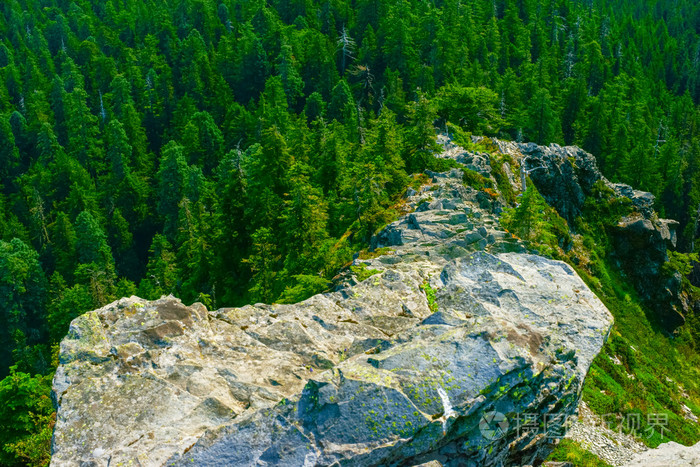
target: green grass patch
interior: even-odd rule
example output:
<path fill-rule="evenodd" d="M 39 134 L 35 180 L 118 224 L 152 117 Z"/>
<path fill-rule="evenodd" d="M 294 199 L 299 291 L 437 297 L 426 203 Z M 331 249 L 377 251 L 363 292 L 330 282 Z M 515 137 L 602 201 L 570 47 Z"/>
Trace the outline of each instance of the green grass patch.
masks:
<path fill-rule="evenodd" d="M 483 152 L 491 154 L 497 153 L 499 149 L 492 139 L 485 137 L 481 139 L 478 143 L 472 142 L 471 133 L 463 130 L 460 126 L 447 122 L 446 126 L 449 134 L 452 140 L 452 143 L 466 150 L 476 152 Z"/>
<path fill-rule="evenodd" d="M 446 172 L 454 168 L 464 170 L 464 165 L 452 159 L 445 158 L 433 157 L 428 162 L 426 168 L 434 172 Z"/>
<path fill-rule="evenodd" d="M 420 191 L 421 187 L 430 183 L 430 179 L 425 174 L 421 173 L 422 174 L 415 174 L 410 178 L 410 182 L 407 188 L 411 188 L 417 191 Z"/>
<path fill-rule="evenodd" d="M 390 252 L 394 251 L 394 249 L 390 247 L 381 247 L 383 248 L 378 248 L 370 252 L 368 249 L 361 250 L 358 255 L 359 259 L 365 260 L 372 259 L 388 254 Z"/>
<path fill-rule="evenodd" d="M 482 190 L 486 188 L 493 188 L 493 184 L 492 181 L 473 170 L 467 168 L 460 164 L 463 172 L 463 184 L 478 190 Z"/>
<path fill-rule="evenodd" d="M 438 305 L 436 299 L 436 289 L 432 288 L 427 278 L 422 284 L 421 289 L 425 292 L 429 308 L 433 314 L 438 311 Z"/>
<path fill-rule="evenodd" d="M 576 467 L 611 467 L 611 465 L 585 449 L 577 442 L 569 439 L 568 439 L 562 439 L 546 460 L 554 462 L 570 462 Z"/>
<path fill-rule="evenodd" d="M 416 209 L 416 210 L 420 210 L 420 209 L 422 206 L 430 204 L 434 199 L 432 197 L 428 197 L 428 198 L 423 199 L 417 204 Z"/>
<path fill-rule="evenodd" d="M 623 282 L 617 272 L 604 262 L 598 267 L 607 270 L 603 280 L 593 281 L 587 272 L 577 268 L 579 273 L 609 309 L 615 318 L 613 330 L 601 353 L 594 360 L 584 385 L 583 397 L 593 411 L 599 415 L 619 414 L 622 421 L 639 420 L 639 425 L 634 427 L 637 435 L 643 442 L 652 447 L 671 440 L 688 445 L 696 443 L 700 438 L 700 427 L 684 418 L 680 404 L 697 405 L 698 401 L 700 374 L 700 360 L 696 352 L 681 338 L 684 331 L 677 337 L 670 336 L 650 319 L 648 310 L 643 307 L 632 286 Z M 612 362 L 613 356 L 621 361 L 621 366 Z M 662 420 L 661 425 L 654 425 L 655 420 Z M 684 392 L 690 396 L 689 400 L 682 396 Z M 622 423 L 622 428 L 626 430 L 628 423 Z"/>
<path fill-rule="evenodd" d="M 497 183 L 498 189 L 508 204 L 514 204 L 516 200 L 516 194 L 506 173 L 504 166 L 507 162 L 511 168 L 515 167 L 515 161 L 510 155 L 491 155 L 491 161 L 492 173 Z"/>
<path fill-rule="evenodd" d="M 331 282 L 323 277 L 315 275 L 295 275 L 294 278 L 295 282 L 294 285 L 287 286 L 277 301 L 279 303 L 291 304 L 300 302 L 312 296 L 327 290 L 331 284 Z"/>
<path fill-rule="evenodd" d="M 381 273 L 381 271 L 374 269 L 369 269 L 365 263 L 360 263 L 357 265 L 353 265 L 349 268 L 356 277 L 359 282 L 361 282 L 374 275 Z"/>

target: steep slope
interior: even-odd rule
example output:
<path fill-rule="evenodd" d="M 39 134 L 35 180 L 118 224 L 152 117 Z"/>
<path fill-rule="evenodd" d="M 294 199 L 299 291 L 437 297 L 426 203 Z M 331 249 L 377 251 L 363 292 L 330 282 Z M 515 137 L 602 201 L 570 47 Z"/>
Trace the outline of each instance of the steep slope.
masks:
<path fill-rule="evenodd" d="M 613 321 L 609 312 L 567 264 L 531 254 L 498 224 L 499 196 L 464 186 L 462 170 L 429 174 L 432 182 L 418 192 L 409 192 L 406 203 L 411 212 L 385 228 L 373 241 L 378 257 L 357 261 L 336 292 L 318 295 L 296 305 L 261 305 L 208 311 L 198 303 L 188 308 L 172 297 L 150 302 L 136 298 L 124 299 L 75 319 L 61 346 L 61 362 L 53 384 L 59 411 L 53 446 L 52 465 L 115 465 L 214 464 L 323 465 L 338 461 L 352 465 L 421 463 L 435 458 L 444 464 L 471 462 L 476 465 L 522 464 L 545 458 L 551 440 L 560 434 L 567 415 L 574 413 L 589 366 L 604 343 Z M 545 426 L 523 430 L 523 414 L 534 414 Z"/>

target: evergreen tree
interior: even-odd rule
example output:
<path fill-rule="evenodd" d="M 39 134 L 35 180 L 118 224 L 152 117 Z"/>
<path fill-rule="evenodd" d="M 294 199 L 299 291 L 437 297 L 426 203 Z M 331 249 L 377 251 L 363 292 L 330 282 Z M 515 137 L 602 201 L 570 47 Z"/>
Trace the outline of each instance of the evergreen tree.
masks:
<path fill-rule="evenodd" d="M 9 116 L 0 113 L 0 184 L 9 187 L 20 169 L 20 157 L 19 150 L 15 143 L 15 138 L 10 125 Z"/>
<path fill-rule="evenodd" d="M 88 211 L 83 211 L 78 217 L 76 221 L 76 250 L 78 254 L 78 261 L 83 264 L 94 263 L 98 265 L 103 269 L 108 269 L 113 260 L 110 248 L 107 242 L 105 233 L 95 218 Z"/>
<path fill-rule="evenodd" d="M 329 119 L 334 119 L 342 123 L 355 126 L 357 118 L 357 109 L 349 85 L 345 80 L 341 80 L 333 89 L 330 103 L 328 109 L 328 115 Z"/>
<path fill-rule="evenodd" d="M 142 118 L 136 108 L 136 105 L 132 97 L 131 85 L 123 75 L 119 75 L 114 78 L 110 84 L 110 92 L 107 97 L 111 102 L 113 117 L 120 122 L 127 137 L 128 143 L 132 148 L 132 152 L 126 162 L 136 170 L 141 173 L 147 173 L 152 169 L 152 165 L 147 153 L 147 143 L 146 134 L 142 122 Z"/>
<path fill-rule="evenodd" d="M 527 241 L 545 245 L 557 240 L 556 236 L 552 234 L 550 225 L 552 216 L 556 215 L 548 205 L 532 183 L 529 183 L 527 189 L 522 195 L 517 206 L 511 210 L 504 213 L 501 222 L 510 231 L 520 238 Z"/>
<path fill-rule="evenodd" d="M 4 377 L 13 361 L 13 349 L 38 343 L 45 337 L 45 306 L 47 283 L 37 252 L 19 239 L 14 239 L 9 242 L 0 241 L 0 320 L 4 325 L 0 327 L 0 376 Z"/>
<path fill-rule="evenodd" d="M 326 106 L 321 95 L 317 92 L 313 92 L 307 99 L 304 108 L 304 112 L 308 118 L 309 122 L 311 122 L 323 117 L 325 113 L 325 108 Z"/>
<path fill-rule="evenodd" d="M 186 196 L 180 204 L 178 223 L 177 243 L 177 262 L 181 269 L 183 279 L 181 287 L 181 293 L 189 302 L 197 299 L 201 293 L 210 294 L 212 290 L 212 282 L 209 272 L 213 262 L 212 253 L 206 233 L 206 228 L 209 217 L 201 201 L 192 203 Z"/>
<path fill-rule="evenodd" d="M 270 67 L 264 47 L 259 37 L 254 33 L 251 24 L 244 25 L 241 48 L 242 54 L 237 74 L 236 84 L 233 88 L 237 91 L 237 97 L 239 102 L 246 103 L 250 100 L 256 98 L 262 90 L 263 83 L 265 83 L 270 72 Z"/>
<path fill-rule="evenodd" d="M 252 250 L 251 254 L 245 261 L 250 267 L 253 273 L 249 290 L 252 300 L 265 303 L 271 303 L 276 295 L 276 284 L 277 270 L 280 257 L 276 246 L 274 242 L 274 237 L 271 229 L 264 227 L 257 230 L 252 236 Z"/>
<path fill-rule="evenodd" d="M 185 128 L 183 138 L 184 149 L 190 164 L 201 166 L 205 174 L 209 175 L 217 167 L 223 156 L 224 142 L 223 134 L 214 121 L 213 117 L 207 112 L 198 112 L 193 115 L 191 120 Z"/>
<path fill-rule="evenodd" d="M 76 220 L 76 251 L 78 255 L 78 266 L 75 273 L 77 281 L 89 288 L 93 303 L 100 306 L 108 303 L 112 296 L 114 281 L 114 261 L 111 248 L 108 244 L 106 234 L 92 214 L 87 211 L 82 211 Z"/>
<path fill-rule="evenodd" d="M 290 187 L 282 215 L 282 226 L 286 239 L 284 243 L 287 251 L 285 266 L 288 272 L 298 273 L 307 270 L 312 270 L 321 266 L 316 261 L 316 253 L 320 245 L 327 237 L 327 210 L 321 191 L 310 184 L 310 178 L 311 168 L 302 163 L 297 163 L 289 170 L 289 183 Z"/>
<path fill-rule="evenodd" d="M 484 135 L 493 135 L 498 132 L 501 118 L 496 107 L 499 99 L 496 93 L 485 87 L 474 88 L 460 86 L 456 84 L 451 84 L 442 88 L 437 96 L 440 117 L 444 120 L 461 126 L 466 130 L 475 134 Z"/>
<path fill-rule="evenodd" d="M 176 294 L 180 275 L 176 258 L 171 245 L 164 235 L 157 234 L 154 238 L 149 250 L 149 258 L 146 273 L 139 286 L 139 294 L 151 299 L 156 299 L 163 295 L 172 294 Z"/>
<path fill-rule="evenodd" d="M 69 288 L 59 273 L 54 273 L 51 278 L 50 283 L 51 296 L 47 307 L 48 311 L 47 319 L 52 342 L 58 342 L 66 335 L 71 321 L 82 314 L 93 309 L 96 305 L 93 301 L 89 289 L 81 284 L 77 284 Z"/>
<path fill-rule="evenodd" d="M 303 82 L 299 73 L 296 68 L 295 59 L 293 55 L 291 45 L 284 43 L 281 48 L 281 51 L 277 59 L 277 72 L 281 79 L 287 99 L 288 104 L 290 108 L 296 108 L 302 94 Z"/>
<path fill-rule="evenodd" d="M 558 117 L 554 110 L 554 104 L 549 94 L 546 89 L 539 89 L 532 98 L 529 107 L 527 133 L 533 141 L 539 144 L 546 145 L 552 142 L 560 141 L 561 125 Z"/>
<path fill-rule="evenodd" d="M 102 174 L 104 170 L 101 141 L 98 136 L 99 130 L 97 117 L 92 114 L 87 104 L 87 93 L 80 87 L 75 87 L 72 92 L 68 94 L 66 106 L 66 127 L 68 135 L 67 149 L 69 154 L 76 159 L 93 175 Z"/>
<path fill-rule="evenodd" d="M 364 150 L 378 156 L 377 162 L 386 174 L 387 180 L 387 191 L 390 196 L 402 191 L 408 182 L 406 175 L 404 160 L 402 159 L 401 154 L 403 143 L 403 133 L 396 121 L 396 116 L 387 108 L 376 121 Z"/>
<path fill-rule="evenodd" d="M 29 465 L 44 465 L 48 463 L 51 455 L 50 447 L 54 422 L 53 405 L 49 396 L 51 389 L 52 375 L 32 375 L 25 372 L 17 371 L 17 367 L 12 367 L 10 375 L 0 381 L 0 430 L 3 434 L 4 449 L 0 453 L 0 462 L 6 465 L 20 464 Z"/>
<path fill-rule="evenodd" d="M 432 151 L 437 150 L 435 124 L 437 116 L 437 108 L 435 104 L 427 99 L 426 95 L 420 94 L 417 99 L 409 105 L 408 114 L 408 125 L 409 129 L 406 136 L 406 163 L 410 172 L 418 172 L 424 170 L 431 155 Z"/>
<path fill-rule="evenodd" d="M 157 207 L 159 214 L 163 217 L 165 222 L 163 230 L 168 238 L 174 238 L 176 227 L 179 205 L 184 195 L 184 187 L 187 179 L 188 167 L 185 159 L 183 147 L 172 141 L 163 148 L 160 167 L 157 175 L 158 183 L 158 188 L 157 195 L 158 203 Z"/>
<path fill-rule="evenodd" d="M 222 284 L 219 288 L 225 294 L 227 299 L 231 296 L 227 291 L 232 291 L 239 287 L 241 281 L 240 277 L 244 272 L 241 263 L 250 244 L 250 234 L 246 227 L 248 220 L 246 216 L 247 193 L 241 159 L 242 155 L 240 151 L 233 150 L 229 152 L 217 169 L 217 178 L 220 191 L 214 206 L 214 222 L 219 228 L 215 231 L 214 250 L 218 252 L 213 259 L 217 267 L 213 269 L 221 274 L 216 283 Z"/>
<path fill-rule="evenodd" d="M 55 270 L 64 278 L 71 280 L 74 272 L 77 261 L 76 244 L 76 233 L 68 215 L 60 211 L 56 216 L 55 221 L 49 226 L 52 241 L 51 246 L 54 259 Z"/>

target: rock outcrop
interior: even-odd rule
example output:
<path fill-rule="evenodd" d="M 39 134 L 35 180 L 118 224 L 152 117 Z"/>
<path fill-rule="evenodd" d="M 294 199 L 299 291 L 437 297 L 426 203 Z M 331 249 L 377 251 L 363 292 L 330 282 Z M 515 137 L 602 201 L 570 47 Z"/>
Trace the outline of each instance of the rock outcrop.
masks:
<path fill-rule="evenodd" d="M 355 266 L 374 274 L 360 283 L 349 271 L 339 289 L 293 305 L 258 305 L 209 311 L 198 303 L 187 307 L 171 296 L 152 302 L 130 297 L 76 318 L 61 345 L 60 364 L 53 383 L 58 412 L 54 436 L 52 465 L 124 466 L 129 465 L 414 465 L 433 461 L 445 465 L 522 465 L 544 459 L 549 449 L 548 437 L 561 435 L 564 418 L 575 411 L 589 366 L 604 343 L 613 321 L 610 313 L 570 267 L 564 263 L 525 253 L 523 245 L 500 228 L 491 208 L 479 200 L 480 192 L 463 186 L 459 169 L 445 174 L 431 174 L 433 183 L 405 199 L 412 212 L 385 228 L 373 241 L 378 257 L 355 260 Z M 523 419 L 537 422 L 525 429 Z"/>
<path fill-rule="evenodd" d="M 514 158 L 527 172 L 532 181 L 546 200 L 568 223 L 571 229 L 575 230 L 577 225 L 576 219 L 580 216 L 587 197 L 591 196 L 597 183 L 601 182 L 617 196 L 630 199 L 631 214 L 621 219 L 616 227 L 609 233 L 613 242 L 612 257 L 622 271 L 628 275 L 642 297 L 655 311 L 661 323 L 671 332 L 683 323 L 686 306 L 681 298 L 681 278 L 679 274 L 669 277 L 663 275 L 662 266 L 668 259 L 667 250 L 676 247 L 678 221 L 659 218 L 653 208 L 655 199 L 651 193 L 636 190 L 625 184 L 611 183 L 601 173 L 593 156 L 577 147 L 562 147 L 555 144 L 546 147 L 530 143 L 518 143 L 493 140 L 501 152 Z M 482 138 L 474 138 L 477 143 Z"/>
<path fill-rule="evenodd" d="M 575 219 L 580 216 L 587 196 L 591 194 L 594 184 L 603 178 L 592 155 L 577 147 L 562 147 L 555 144 L 548 146 L 539 146 L 533 143 L 519 143 L 495 141 L 501 152 L 513 156 L 527 172 L 532 181 L 548 203 L 573 227 L 575 223 Z"/>

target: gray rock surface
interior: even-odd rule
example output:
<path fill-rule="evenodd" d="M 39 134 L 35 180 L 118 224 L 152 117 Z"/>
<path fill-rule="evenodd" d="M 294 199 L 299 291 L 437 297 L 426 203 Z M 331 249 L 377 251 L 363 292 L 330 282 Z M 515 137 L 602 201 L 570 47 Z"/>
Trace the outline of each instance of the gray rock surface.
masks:
<path fill-rule="evenodd" d="M 51 465 L 115 466 L 120 465 L 413 465 L 437 461 L 444 465 L 477 465 L 528 464 L 544 459 L 550 448 L 545 432 L 519 429 L 518 413 L 570 415 L 575 410 L 589 365 L 601 348 L 613 322 L 610 313 L 567 264 L 523 253 L 524 247 L 500 228 L 496 216 L 478 203 L 476 191 L 462 186 L 460 170 L 438 175 L 429 189 L 409 194 L 406 201 L 416 209 L 390 225 L 373 240 L 374 247 L 384 247 L 379 257 L 354 261 L 378 272 L 360 283 L 348 270 L 333 293 L 320 294 L 295 305 L 258 305 L 209 311 L 199 304 L 185 306 L 172 296 L 151 302 L 131 296 L 75 319 L 61 345 L 60 365 L 53 382 L 58 411 Z M 503 415 L 505 422 L 493 426 L 493 411 Z M 563 428 L 556 421 L 548 426 L 550 432 Z"/>
<path fill-rule="evenodd" d="M 657 448 L 646 451 L 635 456 L 629 462 L 624 464 L 625 467 L 691 467 L 700 466 L 700 443 L 688 447 L 674 442 L 670 442 L 659 445 Z"/>

